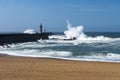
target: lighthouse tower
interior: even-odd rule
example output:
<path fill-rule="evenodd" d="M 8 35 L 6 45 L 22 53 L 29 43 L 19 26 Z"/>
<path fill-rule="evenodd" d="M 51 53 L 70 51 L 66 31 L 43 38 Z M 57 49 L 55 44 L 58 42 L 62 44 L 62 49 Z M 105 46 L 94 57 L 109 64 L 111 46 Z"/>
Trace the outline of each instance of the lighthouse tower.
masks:
<path fill-rule="evenodd" d="M 44 32 L 43 31 L 43 27 L 41 23 L 40 25 L 40 33 Z"/>

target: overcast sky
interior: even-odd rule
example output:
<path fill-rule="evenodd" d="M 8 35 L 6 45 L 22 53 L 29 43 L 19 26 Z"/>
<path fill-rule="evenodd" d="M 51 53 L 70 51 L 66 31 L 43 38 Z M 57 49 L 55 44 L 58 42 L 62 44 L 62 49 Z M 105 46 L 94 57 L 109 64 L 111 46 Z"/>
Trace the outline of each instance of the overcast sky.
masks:
<path fill-rule="evenodd" d="M 62 32 L 67 29 L 66 25 L 67 27 L 66 19 L 70 20 L 71 23 L 75 26 L 79 25 L 83 25 L 84 27 L 84 31 L 87 32 L 112 32 L 120 32 L 120 0 L 0 0 L 0 32 L 22 32 L 27 29 L 30 28 L 32 28 L 38 31 L 40 23 L 41 25 L 41 22 L 46 29 L 46 31 L 53 32 Z"/>

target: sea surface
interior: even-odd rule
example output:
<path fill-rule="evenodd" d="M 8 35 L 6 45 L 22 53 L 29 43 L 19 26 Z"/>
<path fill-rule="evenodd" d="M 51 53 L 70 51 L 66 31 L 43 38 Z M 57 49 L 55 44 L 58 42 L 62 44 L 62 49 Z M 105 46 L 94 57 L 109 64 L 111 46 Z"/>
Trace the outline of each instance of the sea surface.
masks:
<path fill-rule="evenodd" d="M 70 60 L 87 61 L 92 61 L 109 62 L 120 62 L 120 32 L 90 32 L 84 33 L 83 28 L 85 27 L 81 26 L 73 27 L 69 24 L 68 25 L 68 30 L 64 31 L 64 33 L 54 33 L 54 35 L 49 36 L 49 38 L 48 40 L 44 40 L 40 39 L 38 41 L 34 42 L 29 42 L 23 43 L 11 44 L 6 46 L 0 46 L 0 52 L 1 54 L 5 54 L 15 56 L 30 57 L 34 57 L 51 58 L 56 58 Z"/>

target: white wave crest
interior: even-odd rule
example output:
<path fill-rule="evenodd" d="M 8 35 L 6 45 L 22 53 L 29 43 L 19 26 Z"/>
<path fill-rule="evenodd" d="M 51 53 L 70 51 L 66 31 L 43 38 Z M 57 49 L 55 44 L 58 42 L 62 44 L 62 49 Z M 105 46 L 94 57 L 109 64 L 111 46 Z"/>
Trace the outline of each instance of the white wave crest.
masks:
<path fill-rule="evenodd" d="M 29 49 L 21 50 L 13 50 L 9 49 L 5 49 L 1 51 L 0 49 L 0 53 L 14 56 L 18 56 L 29 57 L 68 57 L 72 55 L 72 52 L 64 51 L 60 51 L 48 50 L 44 51 L 34 50 L 27 50 Z"/>
<path fill-rule="evenodd" d="M 90 61 L 97 61 L 110 62 L 120 62 L 120 54 L 111 53 L 107 53 L 107 55 L 105 55 L 101 53 L 100 55 L 100 53 L 96 54 L 98 53 L 88 56 L 78 56 L 74 58 L 69 58 L 72 60 L 77 60 Z"/>
<path fill-rule="evenodd" d="M 120 41 L 120 38 L 113 38 L 101 36 L 91 37 L 86 35 L 83 30 L 84 30 L 84 27 L 82 25 L 74 27 L 72 25 L 69 21 L 66 22 L 68 23 L 67 26 L 68 30 L 64 31 L 64 34 L 66 35 L 53 35 L 48 38 L 53 39 L 57 39 L 62 40 L 62 41 L 67 43 L 70 42 L 75 43 L 73 44 L 87 43 L 102 43 L 100 42 L 105 43 L 116 41 Z M 71 40 L 73 41 L 68 41 Z"/>
<path fill-rule="evenodd" d="M 49 39 L 56 39 L 63 40 L 67 38 L 63 35 L 53 35 L 49 36 Z"/>
<path fill-rule="evenodd" d="M 35 30 L 33 29 L 28 29 L 26 30 L 22 33 L 29 34 L 36 34 Z"/>
<path fill-rule="evenodd" d="M 72 23 L 71 25 L 69 21 L 67 21 L 68 25 L 67 26 L 68 30 L 64 31 L 64 33 L 67 38 L 68 39 L 72 39 L 80 37 L 86 37 L 86 36 L 83 32 L 84 29 L 82 25 L 76 27 L 72 27 Z"/>

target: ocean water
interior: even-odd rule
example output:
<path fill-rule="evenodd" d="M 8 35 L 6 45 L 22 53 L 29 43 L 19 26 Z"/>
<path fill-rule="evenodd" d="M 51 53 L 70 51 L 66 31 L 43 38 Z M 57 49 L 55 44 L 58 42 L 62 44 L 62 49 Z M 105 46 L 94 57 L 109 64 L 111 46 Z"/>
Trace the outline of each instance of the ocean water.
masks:
<path fill-rule="evenodd" d="M 0 53 L 2 54 L 6 54 L 14 56 L 32 57 L 36 57 L 51 58 L 56 58 L 70 60 L 87 61 L 92 61 L 109 62 L 120 62 L 120 33 L 118 32 L 92 32 L 84 33 L 84 27 L 80 25 L 80 26 L 73 27 L 71 23 L 70 25 L 69 21 L 67 26 L 68 28 L 69 29 L 63 32 L 65 33 L 55 33 L 55 34 L 51 36 L 50 35 L 48 40 L 43 40 L 41 39 L 36 42 L 30 42 L 24 43 L 12 44 L 5 46 L 0 46 Z"/>

